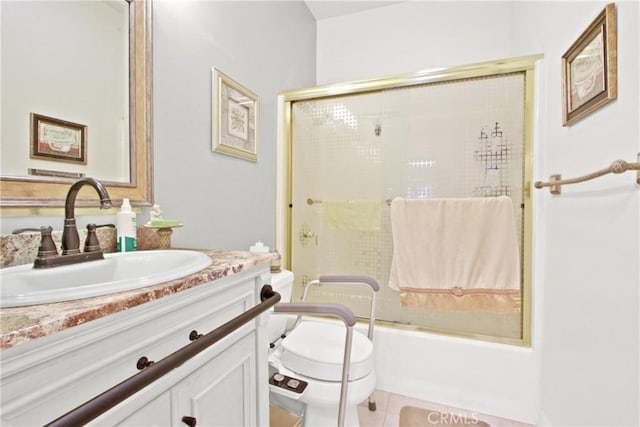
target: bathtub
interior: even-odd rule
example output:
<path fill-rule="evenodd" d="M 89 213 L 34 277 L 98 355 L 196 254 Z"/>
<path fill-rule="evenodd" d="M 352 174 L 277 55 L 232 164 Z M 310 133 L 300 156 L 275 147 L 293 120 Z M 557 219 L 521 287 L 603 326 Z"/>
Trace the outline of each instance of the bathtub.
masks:
<path fill-rule="evenodd" d="M 377 376 L 377 389 L 464 409 L 531 424 L 536 424 L 538 419 L 540 373 L 536 355 L 532 348 L 448 336 L 420 331 L 399 329 L 394 327 L 376 325 L 374 340 Z M 366 334 L 365 326 L 359 325 Z"/>

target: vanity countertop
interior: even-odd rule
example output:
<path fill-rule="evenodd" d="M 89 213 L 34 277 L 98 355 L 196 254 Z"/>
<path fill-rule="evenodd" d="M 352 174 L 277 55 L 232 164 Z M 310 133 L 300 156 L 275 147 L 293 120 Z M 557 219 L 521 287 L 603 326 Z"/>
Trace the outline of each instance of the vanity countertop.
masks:
<path fill-rule="evenodd" d="M 182 278 L 160 284 L 113 294 L 65 302 L 10 308 L 0 308 L 0 349 L 6 349 L 27 341 L 31 340 L 114 313 L 224 277 L 232 275 L 250 267 L 271 262 L 274 254 L 268 253 L 256 254 L 245 251 L 210 251 L 203 251 L 213 259 L 212 265 L 198 272 Z"/>

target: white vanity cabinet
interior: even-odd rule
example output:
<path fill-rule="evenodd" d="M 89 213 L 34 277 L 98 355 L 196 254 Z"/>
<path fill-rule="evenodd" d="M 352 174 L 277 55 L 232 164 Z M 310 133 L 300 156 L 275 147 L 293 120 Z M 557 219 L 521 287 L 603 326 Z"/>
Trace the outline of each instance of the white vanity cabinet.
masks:
<path fill-rule="evenodd" d="M 269 264 L 264 264 L 128 309 L 4 350 L 0 354 L 2 391 L 1 425 L 32 426 L 46 424 L 137 373 L 136 363 L 143 356 L 152 361 L 158 361 L 190 343 L 190 332 L 205 334 L 260 303 L 260 290 L 269 280 Z M 200 426 L 247 426 L 268 425 L 268 383 L 266 313 L 247 323 L 94 420 L 92 425 L 165 426 L 195 425 Z"/>

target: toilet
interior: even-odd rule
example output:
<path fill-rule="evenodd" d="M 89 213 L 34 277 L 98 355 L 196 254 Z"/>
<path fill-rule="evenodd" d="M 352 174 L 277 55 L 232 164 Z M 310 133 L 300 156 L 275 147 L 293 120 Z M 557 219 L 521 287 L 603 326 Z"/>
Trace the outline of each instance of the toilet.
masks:
<path fill-rule="evenodd" d="M 291 400 L 295 407 L 304 409 L 303 419 L 306 427 L 337 426 L 346 328 L 342 322 L 334 322 L 305 316 L 302 320 L 284 339 L 280 336 L 293 325 L 296 316 L 271 313 L 268 320 L 269 342 L 272 343 L 269 356 L 270 370 L 270 389 L 272 398 Z M 363 333 L 353 330 L 351 361 L 345 410 L 345 426 L 358 426 L 357 405 L 366 400 L 374 392 L 376 381 L 373 356 L 373 344 Z M 273 289 L 281 295 L 281 303 L 290 303 L 294 277 L 292 272 L 284 270 L 279 273 L 272 274 L 271 284 Z M 300 393 L 285 384 L 293 378 L 292 384 L 305 389 Z"/>

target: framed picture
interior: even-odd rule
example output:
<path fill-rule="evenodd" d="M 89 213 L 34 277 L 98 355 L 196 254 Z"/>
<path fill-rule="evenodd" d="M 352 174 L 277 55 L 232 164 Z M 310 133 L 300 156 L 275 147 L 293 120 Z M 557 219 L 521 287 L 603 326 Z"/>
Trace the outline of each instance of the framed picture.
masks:
<path fill-rule="evenodd" d="M 86 152 L 87 148 L 87 126 L 34 113 L 31 113 L 31 141 L 30 158 L 39 159 L 86 164 L 87 160 Z"/>
<path fill-rule="evenodd" d="M 218 152 L 252 161 L 257 161 L 257 140 L 258 102 L 258 96 L 214 67 L 212 73 L 212 87 L 213 91 L 212 102 L 212 150 Z"/>
<path fill-rule="evenodd" d="M 563 91 L 563 126 L 571 125 L 616 98 L 617 94 L 617 46 L 615 4 L 611 2 L 606 7 L 573 44 L 562 57 Z"/>

